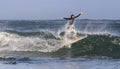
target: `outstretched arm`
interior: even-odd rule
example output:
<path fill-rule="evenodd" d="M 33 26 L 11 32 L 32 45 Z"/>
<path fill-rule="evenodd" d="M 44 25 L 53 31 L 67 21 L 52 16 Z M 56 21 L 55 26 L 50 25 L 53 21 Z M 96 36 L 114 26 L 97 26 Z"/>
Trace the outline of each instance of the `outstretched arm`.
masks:
<path fill-rule="evenodd" d="M 74 17 L 76 18 L 83 14 L 83 12 L 79 12 L 81 13 Z"/>
<path fill-rule="evenodd" d="M 66 20 L 71 20 L 71 18 L 62 18 Z"/>

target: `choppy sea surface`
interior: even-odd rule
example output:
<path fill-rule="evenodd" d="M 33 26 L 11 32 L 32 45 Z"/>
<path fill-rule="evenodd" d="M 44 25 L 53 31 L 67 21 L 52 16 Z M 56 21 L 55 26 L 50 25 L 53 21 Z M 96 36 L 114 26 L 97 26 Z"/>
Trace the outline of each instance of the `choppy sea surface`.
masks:
<path fill-rule="evenodd" d="M 119 69 L 120 67 L 120 20 L 95 20 L 84 19 L 80 20 L 76 20 L 75 23 L 75 27 L 77 31 L 78 34 L 83 35 L 87 35 L 87 37 L 71 44 L 71 48 L 68 48 L 64 47 L 64 42 L 61 38 L 63 37 L 62 34 L 65 30 L 65 27 L 68 22 L 67 21 L 59 20 L 0 20 L 0 65 L 0 69 L 46 69 Z"/>

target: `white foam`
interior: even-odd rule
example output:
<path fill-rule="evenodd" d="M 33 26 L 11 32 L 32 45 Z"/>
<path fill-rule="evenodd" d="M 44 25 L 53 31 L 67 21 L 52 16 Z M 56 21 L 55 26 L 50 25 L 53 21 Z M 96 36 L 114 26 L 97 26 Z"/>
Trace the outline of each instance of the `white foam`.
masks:
<path fill-rule="evenodd" d="M 64 46 L 70 45 L 75 42 L 77 41 L 70 41 L 72 40 L 68 39 L 67 40 L 66 42 L 64 39 L 69 37 L 67 36 L 71 35 L 71 31 L 74 32 L 74 36 L 73 37 L 77 35 L 77 32 L 74 25 L 72 26 L 74 27 L 71 27 L 75 29 L 72 29 L 67 30 L 68 24 L 67 24 L 64 26 L 66 27 L 61 30 L 57 31 L 60 33 L 63 29 L 66 31 L 65 32 L 64 36 L 60 36 L 57 32 L 57 34 L 54 32 L 49 31 L 52 35 L 56 37 L 56 40 L 54 37 L 53 39 L 51 38 L 52 39 L 46 38 L 37 37 L 31 36 L 21 36 L 17 34 L 4 32 L 0 32 L 0 51 L 35 51 L 46 52 L 50 52 L 55 51 L 63 47 Z M 43 31 L 48 35 L 50 34 L 46 32 L 49 32 L 45 30 L 41 30 Z M 80 40 L 83 39 L 82 36 L 81 39 L 78 40 Z M 39 35 L 42 36 L 44 35 Z M 58 38 L 60 39 L 57 39 Z"/>
<path fill-rule="evenodd" d="M 61 48 L 62 43 L 61 40 L 53 39 L 43 39 L 36 37 L 27 37 L 21 36 L 14 34 L 7 33 L 5 32 L 1 32 L 0 35 L 0 51 L 6 50 L 9 51 L 7 50 L 12 51 L 37 51 L 46 52 L 50 52 L 55 50 L 59 50 L 57 49 Z"/>

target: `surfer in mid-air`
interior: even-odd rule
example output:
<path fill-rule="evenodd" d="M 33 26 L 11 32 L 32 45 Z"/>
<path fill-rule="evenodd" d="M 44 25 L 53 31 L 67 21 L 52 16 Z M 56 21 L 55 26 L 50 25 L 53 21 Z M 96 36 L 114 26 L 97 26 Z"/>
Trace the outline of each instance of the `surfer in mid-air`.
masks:
<path fill-rule="evenodd" d="M 66 20 L 71 20 L 69 24 L 70 25 L 72 25 L 74 22 L 75 18 L 79 17 L 82 13 L 83 15 L 83 12 L 79 12 L 81 13 L 76 16 L 73 14 L 71 14 L 70 18 L 63 18 Z"/>

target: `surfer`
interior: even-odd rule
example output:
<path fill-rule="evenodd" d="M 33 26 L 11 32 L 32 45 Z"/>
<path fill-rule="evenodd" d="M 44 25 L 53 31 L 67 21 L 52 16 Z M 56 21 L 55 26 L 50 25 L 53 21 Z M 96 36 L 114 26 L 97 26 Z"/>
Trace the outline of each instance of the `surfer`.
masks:
<path fill-rule="evenodd" d="M 70 24 L 71 26 L 74 22 L 75 18 L 79 17 L 82 13 L 83 15 L 83 12 L 79 12 L 81 13 L 76 16 L 73 14 L 71 14 L 70 18 L 63 18 L 66 20 L 70 20 L 69 26 Z"/>

